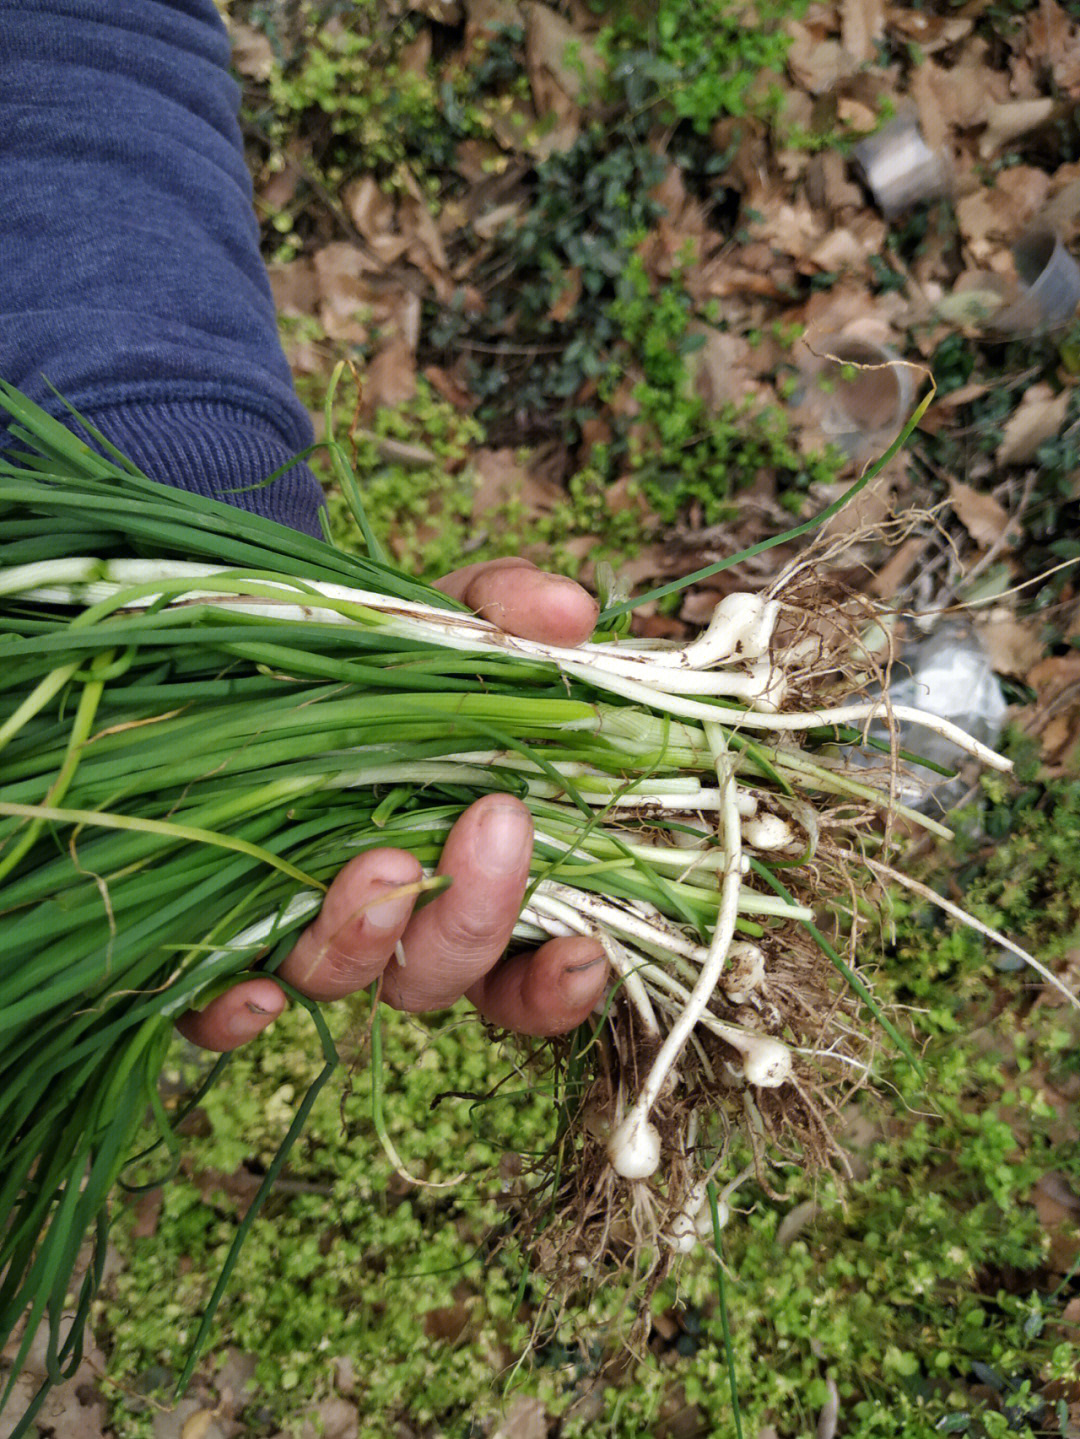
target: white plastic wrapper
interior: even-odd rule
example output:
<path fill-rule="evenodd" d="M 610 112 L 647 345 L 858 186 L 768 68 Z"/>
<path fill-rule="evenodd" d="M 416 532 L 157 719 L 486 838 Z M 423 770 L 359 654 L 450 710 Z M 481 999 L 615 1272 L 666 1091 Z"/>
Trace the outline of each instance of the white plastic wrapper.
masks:
<path fill-rule="evenodd" d="M 1000 736 L 1008 706 L 1002 688 L 977 635 L 964 622 L 944 621 L 925 638 L 905 646 L 900 660 L 893 666 L 889 691 L 893 704 L 910 706 L 952 721 L 983 742 L 995 746 Z M 900 797 L 905 803 L 928 813 L 939 814 L 958 802 L 968 787 L 961 776 L 951 780 L 924 769 L 908 766 L 900 784 Z M 939 764 L 958 768 L 964 760 L 963 752 L 951 742 L 925 730 L 899 725 L 899 746 Z M 888 732 L 884 725 L 874 725 L 870 732 L 875 738 L 888 740 Z M 873 761 L 872 751 L 863 751 L 867 761 Z"/>

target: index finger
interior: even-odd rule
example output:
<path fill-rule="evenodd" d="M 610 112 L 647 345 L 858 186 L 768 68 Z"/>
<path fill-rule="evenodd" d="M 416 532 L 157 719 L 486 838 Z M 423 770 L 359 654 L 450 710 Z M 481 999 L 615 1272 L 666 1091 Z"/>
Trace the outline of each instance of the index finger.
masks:
<path fill-rule="evenodd" d="M 517 920 L 528 879 L 532 842 L 532 819 L 524 803 L 508 794 L 494 793 L 475 801 L 452 827 L 439 862 L 438 873 L 453 877 L 449 889 L 412 917 L 403 936 L 399 958 L 404 957 L 404 965 L 391 961 L 384 973 L 383 998 L 395 1007 L 416 1012 L 447 1007 L 491 970 L 503 954 Z"/>

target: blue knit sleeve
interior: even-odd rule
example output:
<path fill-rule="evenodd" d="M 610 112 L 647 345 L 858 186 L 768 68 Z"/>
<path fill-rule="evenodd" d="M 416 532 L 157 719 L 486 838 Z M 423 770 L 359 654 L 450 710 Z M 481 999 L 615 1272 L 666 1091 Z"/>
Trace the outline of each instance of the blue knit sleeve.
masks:
<path fill-rule="evenodd" d="M 0 374 L 56 415 L 64 415 L 46 379 L 148 474 L 167 483 L 221 498 L 318 535 L 321 491 L 310 469 L 299 463 L 271 486 L 236 494 L 264 479 L 313 441 L 309 417 L 296 396 L 278 338 L 272 299 L 261 256 L 237 117 L 238 90 L 228 72 L 229 42 L 211 0 L 0 0 Z"/>

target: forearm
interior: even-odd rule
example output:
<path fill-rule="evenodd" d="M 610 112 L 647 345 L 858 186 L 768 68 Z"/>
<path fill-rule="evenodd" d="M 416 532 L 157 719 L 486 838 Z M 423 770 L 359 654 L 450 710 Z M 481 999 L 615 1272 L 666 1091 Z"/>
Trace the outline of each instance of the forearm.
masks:
<path fill-rule="evenodd" d="M 228 72 L 228 39 L 209 0 L 0 0 L 0 374 L 58 415 L 63 412 L 47 380 L 148 473 L 164 481 L 221 498 L 318 534 L 319 486 L 303 464 L 268 488 L 231 493 L 257 483 L 312 442 L 309 418 L 295 394 L 277 335 L 272 298 L 262 262 L 236 114 L 237 90 Z"/>

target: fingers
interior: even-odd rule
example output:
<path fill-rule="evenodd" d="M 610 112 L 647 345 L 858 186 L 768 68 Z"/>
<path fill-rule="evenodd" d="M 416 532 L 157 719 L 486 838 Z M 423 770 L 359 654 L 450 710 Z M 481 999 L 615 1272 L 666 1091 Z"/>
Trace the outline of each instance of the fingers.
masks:
<path fill-rule="evenodd" d="M 422 876 L 421 864 L 407 851 L 385 848 L 360 855 L 344 867 L 330 886 L 317 919 L 305 931 L 278 971 L 283 979 L 310 998 L 321 1001 L 339 999 L 370 984 L 382 972 L 409 920 L 417 894 L 411 889 Z"/>
<path fill-rule="evenodd" d="M 416 895 L 410 889 L 423 873 L 417 860 L 405 851 L 387 848 L 361 855 L 344 867 L 329 888 L 318 918 L 305 931 L 278 971 L 284 980 L 309 997 L 321 1001 L 337 999 L 363 988 L 381 973 L 410 917 Z M 216 1052 L 230 1051 L 260 1034 L 285 1008 L 286 996 L 271 976 L 258 976 L 240 983 L 199 1011 L 189 1011 L 177 1024 L 182 1035 L 193 1043 Z"/>
<path fill-rule="evenodd" d="M 317 1001 L 338 999 L 363 987 L 382 974 L 401 937 L 405 946 L 406 968 L 393 964 L 385 971 L 384 998 L 403 1009 L 418 1010 L 446 1007 L 476 984 L 484 1012 L 497 1024 L 535 1034 L 556 1033 L 579 1022 L 573 999 L 592 983 L 572 978 L 574 967 L 561 948 L 544 945 L 530 965 L 516 959 L 489 976 L 509 940 L 527 884 L 532 838 L 532 821 L 525 807 L 512 797 L 492 794 L 472 805 L 451 830 L 438 871 L 454 878 L 453 886 L 410 921 L 415 895 L 394 893 L 420 879 L 419 863 L 404 851 L 384 849 L 358 857 L 341 872 L 327 893 L 318 919 L 306 930 L 278 972 L 285 981 Z M 462 568 L 441 580 L 438 587 L 510 633 L 544 643 L 572 646 L 589 639 L 599 608 L 585 590 L 566 577 L 542 573 L 528 560 L 512 557 Z M 265 1029 L 285 1006 L 285 996 L 271 978 L 259 977 L 240 983 L 199 1012 L 188 1013 L 177 1026 L 190 1041 L 220 1052 L 235 1048 Z M 603 966 L 597 965 L 596 986 L 603 986 Z"/>
<path fill-rule="evenodd" d="M 517 919 L 528 878 L 532 844 L 532 821 L 526 806 L 511 796 L 494 794 L 475 802 L 451 829 L 438 870 L 453 877 L 452 886 L 411 920 L 420 865 L 408 852 L 386 848 L 359 856 L 343 869 L 329 889 L 318 917 L 306 930 L 278 971 L 283 979 L 308 996 L 321 1001 L 344 997 L 384 974 L 383 998 L 396 1007 L 413 1011 L 446 1008 L 465 992 L 490 1023 L 537 1036 L 563 1033 L 579 1024 L 598 1001 L 608 972 L 599 943 L 584 937 L 552 940 L 531 955 L 520 955 L 499 964 Z M 284 994 L 271 976 L 256 976 L 239 984 L 198 1012 L 191 1012 L 180 1021 L 181 1034 L 202 1047 L 221 1052 L 238 1047 L 265 1029 L 285 1006 Z M 402 968 L 393 957 L 400 937 L 407 960 Z"/>
<path fill-rule="evenodd" d="M 471 987 L 467 996 L 489 1023 L 527 1035 L 546 1036 L 564 1033 L 582 1023 L 598 1002 L 605 988 L 608 968 L 601 945 L 587 936 L 550 940 L 533 953 L 514 956 L 492 970 Z"/>
<path fill-rule="evenodd" d="M 405 967 L 392 962 L 385 971 L 383 997 L 396 1007 L 412 1011 L 443 1008 L 453 1003 L 496 964 L 509 940 L 520 909 L 528 876 L 532 844 L 532 820 L 523 803 L 508 795 L 491 794 L 475 802 L 454 825 L 444 847 L 437 872 L 452 876 L 452 886 L 412 918 L 403 937 Z"/>
<path fill-rule="evenodd" d="M 584 589 L 566 577 L 542 572 L 524 558 L 510 558 L 472 565 L 454 572 L 437 582 L 437 587 L 467 605 L 478 614 L 512 634 L 545 643 L 572 646 L 586 641 L 592 632 L 599 612 L 596 602 Z"/>
<path fill-rule="evenodd" d="M 286 1001 L 283 991 L 269 977 L 256 977 L 239 984 L 214 1000 L 202 1011 L 190 1011 L 181 1018 L 177 1026 L 180 1033 L 191 1042 L 203 1048 L 217 1052 L 226 1052 L 236 1048 L 252 1039 L 269 1025 L 285 1007 Z"/>

